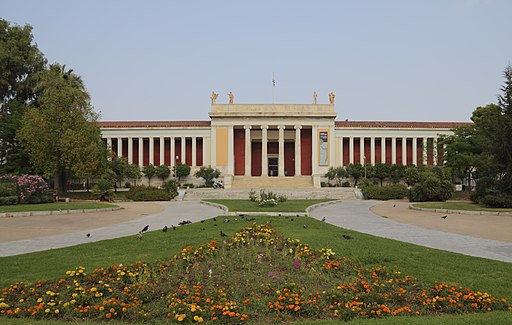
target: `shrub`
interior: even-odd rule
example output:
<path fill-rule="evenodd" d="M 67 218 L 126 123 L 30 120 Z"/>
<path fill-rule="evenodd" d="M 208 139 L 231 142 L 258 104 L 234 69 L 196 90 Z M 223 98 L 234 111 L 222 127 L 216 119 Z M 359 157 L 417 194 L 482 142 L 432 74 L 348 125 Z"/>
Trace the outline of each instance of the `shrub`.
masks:
<path fill-rule="evenodd" d="M 124 187 L 127 188 L 131 188 L 132 185 L 131 184 L 128 180 L 126 183 L 125 181 Z"/>
<path fill-rule="evenodd" d="M 199 170 L 194 173 L 194 176 L 198 178 L 203 178 L 205 181 L 206 187 L 212 187 L 214 182 L 213 180 L 219 177 L 221 173 L 218 169 L 215 169 L 210 166 L 206 167 L 202 166 Z"/>
<path fill-rule="evenodd" d="M 0 184 L 5 184 L 2 187 L 2 193 L 10 195 L 1 195 L 4 196 L 13 196 L 17 195 L 19 203 L 41 203 L 52 202 L 53 200 L 50 190 L 45 180 L 41 177 L 37 175 L 27 175 L 15 176 L 8 175 L 0 177 Z"/>
<path fill-rule="evenodd" d="M 445 201 L 451 197 L 453 192 L 453 185 L 450 180 L 440 178 L 439 175 L 431 172 L 426 172 L 422 177 L 421 181 L 412 187 L 409 192 L 409 200 L 413 202 L 434 201 Z"/>
<path fill-rule="evenodd" d="M 345 181 L 343 182 L 342 182 L 341 186 L 344 187 L 351 187 L 350 182 L 349 181 Z"/>
<path fill-rule="evenodd" d="M 396 199 L 401 199 L 407 196 L 408 190 L 406 186 L 402 184 L 393 184 L 391 185 L 382 186 L 374 185 L 370 185 L 363 188 L 363 192 L 365 196 L 369 199 L 385 200 Z"/>
<path fill-rule="evenodd" d="M 18 197 L 16 196 L 1 196 L 0 199 L 0 206 L 7 205 L 16 205 L 18 202 Z"/>
<path fill-rule="evenodd" d="M 92 196 L 96 199 L 102 201 L 111 201 L 114 199 L 115 195 L 113 191 L 112 190 L 112 182 L 106 179 L 99 179 L 94 185 L 92 191 Z"/>
<path fill-rule="evenodd" d="M 163 189 L 169 193 L 171 199 L 176 198 L 174 197 L 178 196 L 178 183 L 176 179 L 172 179 L 167 181 L 162 184 L 162 189 Z"/>
<path fill-rule="evenodd" d="M 194 188 L 194 184 L 192 183 L 184 183 L 182 186 L 186 188 Z"/>
<path fill-rule="evenodd" d="M 500 194 L 488 194 L 483 197 L 480 201 L 481 204 L 487 207 L 496 208 L 512 208 L 512 195 Z"/>
<path fill-rule="evenodd" d="M 255 192 L 252 188 L 251 191 L 249 193 L 249 197 L 250 201 L 254 202 L 257 201 L 258 197 L 257 193 L 256 195 L 256 190 Z"/>
<path fill-rule="evenodd" d="M 130 189 L 126 195 L 127 198 L 134 201 L 169 201 L 171 198 L 171 194 L 167 190 L 163 189 L 159 189 L 155 187 L 142 185 L 137 185 L 139 186 L 134 186 Z"/>

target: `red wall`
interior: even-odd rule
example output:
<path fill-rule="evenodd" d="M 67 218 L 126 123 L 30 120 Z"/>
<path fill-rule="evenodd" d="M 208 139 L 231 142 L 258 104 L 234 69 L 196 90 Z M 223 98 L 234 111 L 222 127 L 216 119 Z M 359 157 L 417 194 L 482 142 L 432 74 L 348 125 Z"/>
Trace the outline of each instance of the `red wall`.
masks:
<path fill-rule="evenodd" d="M 143 165 L 145 166 L 149 165 L 149 140 L 148 138 L 144 138 L 143 141 Z"/>
<path fill-rule="evenodd" d="M 181 164 L 181 138 L 175 138 L 175 156 L 177 156 L 178 158 L 175 157 L 176 161 L 176 163 L 180 162 Z"/>
<path fill-rule="evenodd" d="M 371 140 L 369 139 L 365 139 L 364 142 L 364 155 L 366 158 L 365 162 L 367 164 L 371 164 Z"/>
<path fill-rule="evenodd" d="M 380 138 L 376 138 L 375 141 L 375 162 L 376 164 L 381 163 L 382 156 L 381 153 L 381 140 Z"/>
<path fill-rule="evenodd" d="M 360 139 L 358 138 L 354 138 L 354 164 L 361 163 L 362 165 L 362 162 L 360 160 Z"/>
<path fill-rule="evenodd" d="M 196 138 L 196 165 L 199 166 L 203 166 L 203 139 L 201 138 Z"/>
<path fill-rule="evenodd" d="M 398 165 L 402 164 L 402 140 L 401 138 L 397 138 L 396 141 L 396 164 L 398 164 Z"/>
<path fill-rule="evenodd" d="M 154 153 L 153 157 L 154 161 L 154 166 L 158 166 L 161 165 L 160 160 L 160 140 L 159 138 L 155 138 L 154 141 Z"/>
<path fill-rule="evenodd" d="M 293 142 L 285 142 L 284 145 L 284 167 L 287 176 L 294 176 L 295 174 L 295 163 L 294 159 L 295 155 L 295 143 Z"/>
<path fill-rule="evenodd" d="M 192 166 L 192 139 L 190 138 L 186 138 L 185 140 L 186 146 L 185 155 L 186 160 L 186 164 L 189 166 Z"/>
<path fill-rule="evenodd" d="M 312 173 L 312 129 L 302 129 L 301 132 L 301 175 L 311 175 Z"/>
<path fill-rule="evenodd" d="M 278 154 L 279 152 L 279 146 L 278 142 L 268 142 L 267 145 L 267 154 Z"/>
<path fill-rule="evenodd" d="M 234 171 L 235 175 L 244 175 L 245 173 L 245 129 L 234 129 Z"/>
<path fill-rule="evenodd" d="M 262 170 L 262 143 L 260 142 L 253 142 L 252 144 L 252 148 L 251 159 L 252 157 L 251 166 L 251 176 L 261 176 Z"/>

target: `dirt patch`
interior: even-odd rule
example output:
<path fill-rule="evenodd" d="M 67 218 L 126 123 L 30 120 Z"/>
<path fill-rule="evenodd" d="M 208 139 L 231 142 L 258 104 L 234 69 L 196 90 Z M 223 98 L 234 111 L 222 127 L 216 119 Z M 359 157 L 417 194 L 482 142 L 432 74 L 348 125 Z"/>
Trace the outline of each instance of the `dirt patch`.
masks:
<path fill-rule="evenodd" d="M 146 216 L 159 213 L 164 210 L 164 206 L 151 202 L 125 202 L 121 203 L 117 203 L 122 209 L 113 211 L 55 215 L 16 217 L 10 217 L 0 218 L 0 243 L 34 238 L 37 237 L 49 236 L 103 227 L 121 223 L 127 221 L 142 218 Z"/>
<path fill-rule="evenodd" d="M 449 214 L 433 212 L 420 211 L 409 209 L 409 201 L 386 201 L 371 208 L 371 211 L 380 216 L 384 217 L 400 222 L 426 228 L 452 233 L 507 242 L 512 242 L 512 216 L 477 215 L 463 214 Z"/>

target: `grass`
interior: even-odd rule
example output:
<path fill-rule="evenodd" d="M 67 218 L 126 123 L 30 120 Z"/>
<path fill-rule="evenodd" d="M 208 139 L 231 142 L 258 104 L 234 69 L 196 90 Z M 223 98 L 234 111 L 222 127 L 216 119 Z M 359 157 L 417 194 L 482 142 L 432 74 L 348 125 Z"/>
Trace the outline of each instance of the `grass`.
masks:
<path fill-rule="evenodd" d="M 475 203 L 469 202 L 458 202 L 449 201 L 445 202 L 432 202 L 414 203 L 414 206 L 422 208 L 439 209 L 455 210 L 474 211 L 479 211 L 502 212 L 512 212 L 512 208 L 487 208 Z"/>
<path fill-rule="evenodd" d="M 308 207 L 323 202 L 332 201 L 332 199 L 312 199 L 308 200 L 304 199 L 296 200 L 288 200 L 285 202 L 279 202 L 276 206 L 270 207 L 259 207 L 257 203 L 246 199 L 245 200 L 239 199 L 210 199 L 205 201 L 211 202 L 224 205 L 232 212 L 305 212 Z"/>
<path fill-rule="evenodd" d="M 286 237 L 297 238 L 315 248 L 328 247 L 334 250 L 337 254 L 367 265 L 396 265 L 402 273 L 414 276 L 422 283 L 432 283 L 436 280 L 461 285 L 477 291 L 484 291 L 496 296 L 512 300 L 512 264 L 446 252 L 345 230 L 307 217 L 269 217 L 255 216 L 257 223 L 271 222 L 272 227 L 283 233 Z M 222 240 L 219 235 L 220 229 L 230 236 L 248 224 L 243 219 L 232 217 L 229 224 L 210 220 L 181 227 L 176 230 L 165 233 L 158 231 L 147 233 L 142 241 L 137 241 L 134 236 L 17 256 L 0 258 L 0 287 L 5 287 L 17 281 L 33 282 L 39 279 L 55 279 L 63 276 L 66 271 L 83 264 L 89 270 L 100 267 L 122 264 L 126 265 L 136 261 L 151 262 L 158 260 L 165 260 L 177 253 L 184 246 L 208 242 L 213 239 Z M 419 324 L 450 323 L 455 324 L 478 323 L 503 323 L 511 313 L 490 313 L 490 314 L 442 316 L 391 318 L 387 320 L 353 322 L 354 324 L 407 323 Z M 2 319 L 2 323 L 23 324 L 31 324 L 26 320 L 12 320 Z M 342 234 L 347 234 L 353 237 L 352 241 L 343 239 Z M 333 324 L 333 322 L 308 322 L 308 324 Z M 43 322 L 38 324 L 60 324 L 56 322 Z"/>
<path fill-rule="evenodd" d="M 73 210 L 93 209 L 106 208 L 113 208 L 118 206 L 114 204 L 99 203 L 91 202 L 56 202 L 54 203 L 32 204 L 23 204 L 4 206 L 0 206 L 0 213 L 13 212 L 45 211 Z"/>

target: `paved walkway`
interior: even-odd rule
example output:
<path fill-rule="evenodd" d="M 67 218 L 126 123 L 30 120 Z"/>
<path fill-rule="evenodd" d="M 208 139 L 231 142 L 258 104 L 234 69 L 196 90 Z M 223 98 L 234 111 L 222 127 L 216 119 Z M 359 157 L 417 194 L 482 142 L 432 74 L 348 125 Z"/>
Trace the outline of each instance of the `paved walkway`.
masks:
<path fill-rule="evenodd" d="M 127 221 L 99 228 L 80 231 L 75 231 L 63 234 L 0 243 L 0 257 L 5 256 L 9 256 L 75 245 L 137 234 L 145 225 L 150 225 L 149 231 L 154 230 L 161 229 L 165 226 L 177 225 L 181 220 L 189 220 L 193 222 L 219 215 L 224 213 L 221 209 L 215 207 L 202 204 L 198 201 L 172 201 L 170 202 L 158 202 L 158 204 L 163 206 L 164 210 L 158 213 Z M 90 219 L 91 214 L 83 214 Z M 86 237 L 86 233 L 90 233 L 91 237 Z M 78 216 L 73 214 L 72 219 Z"/>
<path fill-rule="evenodd" d="M 473 237 L 418 227 L 413 225 L 400 223 L 395 221 L 378 216 L 369 210 L 373 206 L 382 202 L 374 201 L 351 200 L 316 208 L 310 211 L 310 216 L 319 219 L 326 216 L 326 222 L 345 228 L 381 237 L 388 238 L 432 248 L 454 252 L 472 256 L 480 257 L 512 263 L 512 243 Z"/>

